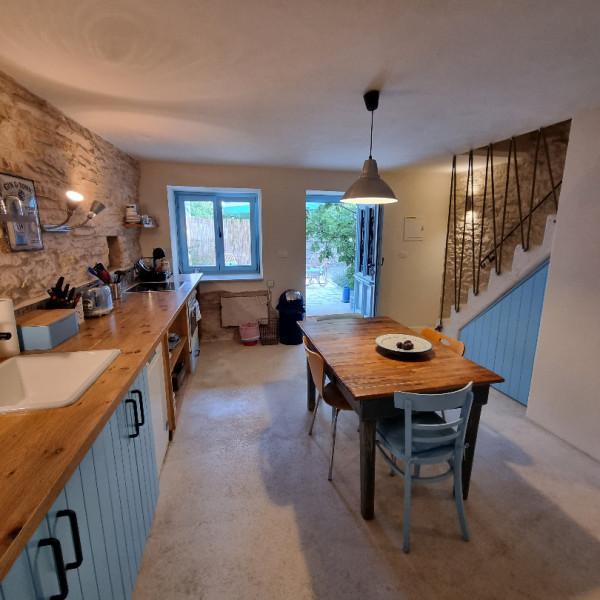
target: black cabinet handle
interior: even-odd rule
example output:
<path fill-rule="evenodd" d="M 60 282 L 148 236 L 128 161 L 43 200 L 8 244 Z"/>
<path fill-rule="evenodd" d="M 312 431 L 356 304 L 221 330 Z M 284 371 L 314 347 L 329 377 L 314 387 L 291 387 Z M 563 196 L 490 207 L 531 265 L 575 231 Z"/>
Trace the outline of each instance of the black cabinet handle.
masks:
<path fill-rule="evenodd" d="M 67 598 L 69 591 L 66 572 L 60 543 L 58 539 L 52 537 L 39 540 L 38 547 L 50 546 L 52 550 L 56 566 L 60 592 L 56 595 L 51 596 L 49 600 L 64 600 Z"/>
<path fill-rule="evenodd" d="M 197 358 L 200 354 L 200 350 L 198 349 L 196 349 L 195 354 L 195 355 Z"/>
<path fill-rule="evenodd" d="M 75 511 L 68 509 L 57 511 L 57 518 L 63 517 L 67 517 L 71 526 L 72 536 L 75 553 L 75 562 L 65 564 L 65 570 L 77 569 L 83 563 L 83 554 L 77 518 Z"/>
<path fill-rule="evenodd" d="M 140 411 L 141 419 L 138 423 L 140 427 L 144 425 L 145 423 L 145 418 L 143 406 L 143 399 L 142 392 L 139 390 L 131 390 L 130 394 L 137 394 L 138 396 L 139 407 Z"/>
<path fill-rule="evenodd" d="M 126 398 L 125 403 L 131 403 L 133 407 L 134 411 L 134 426 L 136 429 L 136 433 L 132 434 L 129 434 L 129 438 L 135 438 L 139 436 L 139 423 L 138 416 L 137 405 L 135 401 L 131 399 L 127 399 Z"/>

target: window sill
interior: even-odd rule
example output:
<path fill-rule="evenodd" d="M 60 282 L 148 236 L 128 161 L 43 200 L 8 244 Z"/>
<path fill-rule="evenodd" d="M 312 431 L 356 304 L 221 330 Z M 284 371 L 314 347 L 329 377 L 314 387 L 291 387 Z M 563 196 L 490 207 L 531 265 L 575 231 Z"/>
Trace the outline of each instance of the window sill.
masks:
<path fill-rule="evenodd" d="M 204 273 L 202 279 L 203 282 L 210 281 L 226 281 L 249 280 L 262 280 L 264 275 L 255 273 L 251 274 L 210 274 Z"/>

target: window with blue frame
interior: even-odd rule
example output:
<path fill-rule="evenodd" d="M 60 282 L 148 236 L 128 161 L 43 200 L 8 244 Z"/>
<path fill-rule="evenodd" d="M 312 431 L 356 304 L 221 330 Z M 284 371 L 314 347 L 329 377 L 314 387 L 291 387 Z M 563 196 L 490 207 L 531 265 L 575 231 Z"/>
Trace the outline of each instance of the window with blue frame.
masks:
<path fill-rule="evenodd" d="M 183 273 L 201 272 L 212 275 L 260 274 L 260 190 L 215 189 L 201 188 L 194 190 L 183 190 L 175 191 L 180 268 Z"/>

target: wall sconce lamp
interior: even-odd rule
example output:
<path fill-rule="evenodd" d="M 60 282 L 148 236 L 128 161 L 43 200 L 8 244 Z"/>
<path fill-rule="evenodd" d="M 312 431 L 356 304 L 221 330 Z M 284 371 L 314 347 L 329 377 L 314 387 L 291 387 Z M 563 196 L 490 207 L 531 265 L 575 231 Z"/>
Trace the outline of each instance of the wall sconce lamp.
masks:
<path fill-rule="evenodd" d="M 44 225 L 43 228 L 45 232 L 67 232 L 86 225 L 88 221 L 95 217 L 105 209 L 105 205 L 95 199 L 91 205 L 85 221 L 77 225 L 69 225 L 67 224 L 77 209 L 80 205 L 84 198 L 81 194 L 75 191 L 66 191 L 67 201 L 67 217 L 62 223 L 55 225 Z"/>
<path fill-rule="evenodd" d="M 370 90 L 365 93 L 363 97 L 367 110 L 371 112 L 371 125 L 370 148 L 369 158 L 364 162 L 362 174 L 356 182 L 349 188 L 339 202 L 345 203 L 370 205 L 375 204 L 386 204 L 398 202 L 392 190 L 380 177 L 378 173 L 377 163 L 372 157 L 373 133 L 373 113 L 378 108 L 379 90 Z"/>

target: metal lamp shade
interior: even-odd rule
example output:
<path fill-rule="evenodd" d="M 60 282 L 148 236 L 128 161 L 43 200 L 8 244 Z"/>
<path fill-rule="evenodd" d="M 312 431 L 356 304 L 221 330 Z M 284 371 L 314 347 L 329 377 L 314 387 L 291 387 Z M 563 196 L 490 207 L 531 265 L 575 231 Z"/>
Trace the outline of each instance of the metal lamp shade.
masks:
<path fill-rule="evenodd" d="M 377 162 L 370 158 L 364 161 L 363 171 L 358 180 L 353 184 L 349 188 L 341 199 L 342 203 L 371 205 L 374 204 L 388 204 L 398 202 L 392 190 L 380 177 L 378 173 Z"/>

